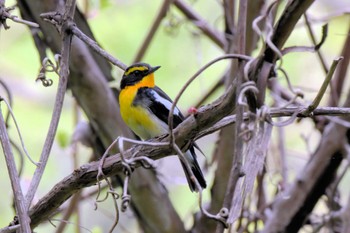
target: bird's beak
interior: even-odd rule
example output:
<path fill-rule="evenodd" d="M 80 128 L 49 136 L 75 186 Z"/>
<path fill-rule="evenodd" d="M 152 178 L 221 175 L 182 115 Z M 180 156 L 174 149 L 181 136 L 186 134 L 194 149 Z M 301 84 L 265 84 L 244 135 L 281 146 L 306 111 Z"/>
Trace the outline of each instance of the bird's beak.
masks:
<path fill-rule="evenodd" d="M 162 66 L 154 66 L 156 67 L 152 67 L 149 71 L 150 74 L 153 73 L 161 67 Z"/>

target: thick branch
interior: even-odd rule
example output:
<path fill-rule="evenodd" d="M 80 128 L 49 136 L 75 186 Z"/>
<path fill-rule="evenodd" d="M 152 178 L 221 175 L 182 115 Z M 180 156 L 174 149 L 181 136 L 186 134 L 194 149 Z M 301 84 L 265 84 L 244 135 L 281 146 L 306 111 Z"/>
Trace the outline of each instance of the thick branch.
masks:
<path fill-rule="evenodd" d="M 30 211 L 30 216 L 32 220 L 32 226 L 34 227 L 51 216 L 60 205 L 72 195 L 82 188 L 91 186 L 96 184 L 96 177 L 98 173 L 99 160 L 82 166 L 71 174 L 55 185 L 55 187 L 36 204 Z M 226 114 L 227 108 L 226 103 L 218 101 L 216 103 L 206 106 L 199 110 L 197 117 L 189 116 L 174 132 L 177 139 L 177 144 L 181 147 L 185 146 L 187 141 L 192 139 L 203 130 L 212 125 L 219 120 Z M 170 149 L 171 148 L 146 146 L 135 146 L 125 152 L 126 159 L 132 156 L 143 156 L 145 155 L 154 160 L 159 159 L 175 152 Z M 104 164 L 104 174 L 107 176 L 113 176 L 123 171 L 119 154 L 107 158 Z M 164 135 L 157 139 L 153 139 L 153 141 L 158 141 L 167 142 L 169 139 L 167 135 Z M 349 109 L 345 112 L 349 115 Z M 286 114 L 288 112 L 283 112 L 282 115 Z M 290 116 L 293 112 L 289 111 Z"/>
<path fill-rule="evenodd" d="M 274 203 L 273 210 L 267 221 L 264 229 L 261 233 L 288 232 L 297 232 L 301 225 L 329 184 L 337 169 L 343 157 L 343 147 L 346 143 L 347 133 L 347 128 L 332 121 L 325 129 L 318 147 L 316 151 L 312 156 L 310 162 L 306 164 L 294 183 L 285 191 L 279 195 Z M 350 107 L 349 95 L 346 102 L 343 106 Z M 349 121 L 350 117 L 347 116 L 342 119 Z"/>
<path fill-rule="evenodd" d="M 281 49 L 284 44 L 293 30 L 296 24 L 300 18 L 306 11 L 315 0 L 293 0 L 287 5 L 278 22 L 274 30 L 272 41 L 277 48 Z M 269 47 L 267 47 L 264 54 L 264 60 L 273 63 L 277 57 L 273 50 Z"/>

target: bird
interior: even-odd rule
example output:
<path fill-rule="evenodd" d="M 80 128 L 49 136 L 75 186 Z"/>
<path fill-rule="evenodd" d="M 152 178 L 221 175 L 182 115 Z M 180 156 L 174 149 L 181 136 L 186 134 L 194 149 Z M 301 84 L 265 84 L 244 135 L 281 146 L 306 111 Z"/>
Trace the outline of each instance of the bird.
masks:
<path fill-rule="evenodd" d="M 173 102 L 169 96 L 155 84 L 154 77 L 154 72 L 158 70 L 161 66 L 152 66 L 146 63 L 138 62 L 126 68 L 121 80 L 120 85 L 119 101 L 121 117 L 129 128 L 139 137 L 143 140 L 148 140 L 169 132 L 168 122 L 168 118 Z M 189 149 L 183 154 L 201 188 L 206 188 L 206 182 L 198 162 L 194 147 L 199 148 L 195 143 L 191 143 Z M 190 172 L 184 162 L 180 160 L 182 166 L 190 189 L 193 192 L 199 192 L 195 181 L 191 177 Z M 176 128 L 184 120 L 184 116 L 176 106 L 173 113 L 173 127 Z"/>

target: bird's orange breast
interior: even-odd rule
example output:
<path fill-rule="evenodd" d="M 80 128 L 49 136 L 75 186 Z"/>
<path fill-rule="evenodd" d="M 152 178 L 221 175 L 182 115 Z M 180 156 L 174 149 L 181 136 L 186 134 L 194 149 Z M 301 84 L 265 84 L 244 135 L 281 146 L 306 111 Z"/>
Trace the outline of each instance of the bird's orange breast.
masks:
<path fill-rule="evenodd" d="M 155 137 L 167 132 L 162 122 L 155 116 L 144 106 L 133 105 L 133 102 L 135 98 L 140 87 L 150 87 L 150 85 L 154 84 L 153 77 L 153 73 L 150 77 L 146 77 L 138 83 L 132 86 L 128 86 L 121 90 L 119 97 L 120 109 L 122 118 L 131 130 L 140 137 L 145 140 Z"/>

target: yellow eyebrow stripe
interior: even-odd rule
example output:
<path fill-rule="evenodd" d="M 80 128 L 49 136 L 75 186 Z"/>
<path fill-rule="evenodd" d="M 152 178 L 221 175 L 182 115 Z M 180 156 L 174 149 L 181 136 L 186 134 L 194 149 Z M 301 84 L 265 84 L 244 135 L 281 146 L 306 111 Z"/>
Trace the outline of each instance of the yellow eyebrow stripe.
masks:
<path fill-rule="evenodd" d="M 148 70 L 148 67 L 144 66 L 135 66 L 137 67 L 133 67 L 126 71 L 125 74 L 126 75 L 128 75 L 133 72 L 137 70 L 141 71 Z"/>

